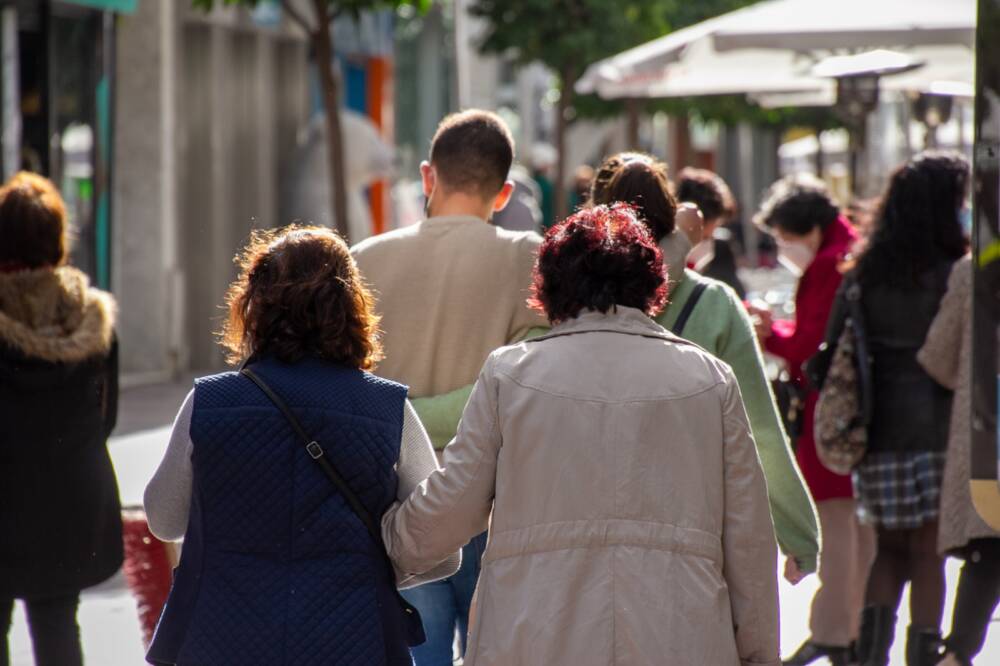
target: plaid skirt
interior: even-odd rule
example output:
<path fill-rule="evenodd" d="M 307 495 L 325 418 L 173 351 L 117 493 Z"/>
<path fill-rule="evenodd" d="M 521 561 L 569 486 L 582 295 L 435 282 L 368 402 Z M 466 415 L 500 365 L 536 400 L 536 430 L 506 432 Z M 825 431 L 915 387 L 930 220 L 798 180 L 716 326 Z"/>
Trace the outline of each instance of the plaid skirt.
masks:
<path fill-rule="evenodd" d="M 945 452 L 875 452 L 867 455 L 853 471 L 853 480 L 860 520 L 864 523 L 890 529 L 914 529 L 927 522 L 938 518 L 945 457 Z"/>

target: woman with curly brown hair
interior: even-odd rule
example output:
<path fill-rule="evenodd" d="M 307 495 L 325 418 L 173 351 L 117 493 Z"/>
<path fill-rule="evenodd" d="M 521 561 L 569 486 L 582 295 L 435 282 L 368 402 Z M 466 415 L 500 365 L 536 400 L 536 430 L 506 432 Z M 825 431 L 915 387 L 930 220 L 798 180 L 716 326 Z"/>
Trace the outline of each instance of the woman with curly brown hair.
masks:
<path fill-rule="evenodd" d="M 151 530 L 162 539 L 186 539 L 181 561 L 147 658 L 155 664 L 360 664 L 409 665 L 408 635 L 380 541 L 366 531 L 363 513 L 376 522 L 392 501 L 404 499 L 437 465 L 431 444 L 406 397 L 407 388 L 369 373 L 381 356 L 374 303 L 342 238 L 325 228 L 292 228 L 255 234 L 241 257 L 242 273 L 227 292 L 229 315 L 220 336 L 230 362 L 242 364 L 241 370 L 198 379 L 177 416 L 166 455 L 146 490 L 145 504 Z M 458 553 L 399 583 L 411 585 L 449 575 L 458 568 Z M 345 487 L 338 486 L 327 466 L 338 472 Z"/>
<path fill-rule="evenodd" d="M 649 231 L 630 208 L 621 204 L 583 209 L 548 231 L 537 261 L 533 303 L 554 325 L 548 334 L 496 350 L 485 363 L 463 415 L 456 437 L 444 452 L 444 471 L 432 473 L 420 491 L 386 515 L 382 529 L 392 558 L 404 571 L 420 571 L 490 525 L 465 660 L 468 666 L 531 664 L 606 666 L 610 664 L 778 664 L 776 548 L 764 480 L 737 383 L 729 366 L 664 329 L 651 318 L 664 304 L 667 291 L 662 255 Z"/>

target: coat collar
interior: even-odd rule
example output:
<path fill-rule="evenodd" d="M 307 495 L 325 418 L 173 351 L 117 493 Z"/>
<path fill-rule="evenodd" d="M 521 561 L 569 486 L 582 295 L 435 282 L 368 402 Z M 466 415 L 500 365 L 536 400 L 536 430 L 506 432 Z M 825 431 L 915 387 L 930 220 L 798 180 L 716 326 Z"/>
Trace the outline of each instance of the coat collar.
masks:
<path fill-rule="evenodd" d="M 641 311 L 635 308 L 623 306 L 616 306 L 606 313 L 590 310 L 582 312 L 577 317 L 555 325 L 548 334 L 534 338 L 528 341 L 544 340 L 555 337 L 593 332 L 609 332 L 655 338 L 687 344 L 691 344 L 669 332 Z"/>

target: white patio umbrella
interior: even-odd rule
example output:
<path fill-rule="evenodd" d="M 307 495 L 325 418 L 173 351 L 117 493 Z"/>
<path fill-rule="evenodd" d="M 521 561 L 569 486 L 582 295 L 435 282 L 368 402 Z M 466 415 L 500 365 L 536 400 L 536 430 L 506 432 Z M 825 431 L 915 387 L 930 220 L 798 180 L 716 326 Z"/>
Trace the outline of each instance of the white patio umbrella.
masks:
<path fill-rule="evenodd" d="M 744 93 L 754 95 L 811 93 L 813 99 L 830 98 L 831 81 L 813 76 L 810 69 L 819 61 L 833 54 L 890 47 L 926 62 L 926 67 L 885 81 L 887 88 L 924 91 L 937 82 L 971 83 L 973 78 L 973 47 L 975 27 L 975 0 L 769 0 L 699 23 L 591 65 L 577 83 L 578 93 L 594 92 L 605 98 L 636 97 L 670 97 Z"/>
<path fill-rule="evenodd" d="M 715 47 L 720 51 L 748 48 L 789 49 L 799 51 L 814 51 L 818 49 L 857 49 L 927 45 L 964 44 L 971 47 L 974 42 L 976 15 L 976 0 L 839 0 L 835 2 L 824 0 L 770 0 L 753 6 L 737 20 L 730 21 L 712 31 Z"/>

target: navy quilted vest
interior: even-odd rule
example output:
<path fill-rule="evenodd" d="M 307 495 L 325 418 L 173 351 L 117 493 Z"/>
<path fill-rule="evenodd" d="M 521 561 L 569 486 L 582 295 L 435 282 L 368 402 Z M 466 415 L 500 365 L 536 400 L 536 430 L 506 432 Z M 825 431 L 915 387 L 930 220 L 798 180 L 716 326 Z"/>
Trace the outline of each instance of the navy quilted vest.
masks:
<path fill-rule="evenodd" d="M 272 665 L 410 666 L 409 651 L 392 614 L 398 611 L 392 588 L 394 583 L 364 526 L 302 446 L 281 414 L 251 381 L 230 371 L 196 381 L 191 429 L 194 479 L 191 514 L 182 555 L 169 598 L 147 657 L 150 663 Z M 395 498 L 397 482 L 394 466 L 398 459 L 406 388 L 367 373 L 311 359 L 290 366 L 266 359 L 251 366 L 286 401 L 374 516 L 381 516 Z"/>

